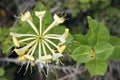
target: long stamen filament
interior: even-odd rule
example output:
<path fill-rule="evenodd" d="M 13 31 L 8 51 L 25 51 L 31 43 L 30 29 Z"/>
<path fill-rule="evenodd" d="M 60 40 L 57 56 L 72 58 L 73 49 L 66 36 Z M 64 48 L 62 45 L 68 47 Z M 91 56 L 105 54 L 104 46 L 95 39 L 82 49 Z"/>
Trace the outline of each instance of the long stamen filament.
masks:
<path fill-rule="evenodd" d="M 20 47 L 20 44 L 17 38 L 16 37 L 12 37 L 14 45 L 18 47 Z"/>

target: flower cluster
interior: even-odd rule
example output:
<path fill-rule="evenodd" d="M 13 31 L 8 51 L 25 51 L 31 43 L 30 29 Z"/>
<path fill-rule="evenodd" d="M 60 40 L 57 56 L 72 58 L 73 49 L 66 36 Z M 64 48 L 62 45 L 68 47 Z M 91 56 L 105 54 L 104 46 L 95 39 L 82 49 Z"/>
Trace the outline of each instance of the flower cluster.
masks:
<path fill-rule="evenodd" d="M 50 30 L 56 26 L 57 26 L 62 23 L 63 23 L 65 19 L 63 17 L 59 17 L 59 16 L 55 14 L 53 18 L 54 18 L 54 20 L 44 31 L 43 29 L 42 22 L 43 18 L 45 15 L 46 11 L 35 11 L 35 15 L 39 18 L 39 29 L 37 29 L 37 27 L 33 22 L 32 16 L 31 15 L 29 11 L 26 12 L 20 17 L 21 21 L 26 22 L 29 24 L 35 33 L 36 34 L 20 34 L 12 32 L 10 32 L 10 34 L 12 37 L 14 45 L 18 48 L 15 48 L 14 50 L 18 56 L 19 61 L 20 60 L 24 60 L 29 62 L 28 63 L 27 65 L 32 64 L 30 65 L 34 66 L 34 64 L 39 62 L 40 63 L 47 64 L 51 62 L 52 61 L 54 61 L 57 65 L 59 62 L 59 58 L 63 56 L 63 54 L 62 54 L 66 47 L 64 43 L 66 42 L 66 38 L 67 38 L 69 33 L 69 29 L 66 28 L 64 33 L 60 35 L 58 34 L 52 34 L 48 33 Z M 38 52 L 38 57 L 37 60 L 34 56 L 34 54 L 37 54 Z M 54 41 L 53 43 L 53 40 L 57 40 L 58 41 L 57 45 Z M 49 51 L 50 53 L 47 52 Z M 26 44 L 23 44 L 24 43 Z"/>

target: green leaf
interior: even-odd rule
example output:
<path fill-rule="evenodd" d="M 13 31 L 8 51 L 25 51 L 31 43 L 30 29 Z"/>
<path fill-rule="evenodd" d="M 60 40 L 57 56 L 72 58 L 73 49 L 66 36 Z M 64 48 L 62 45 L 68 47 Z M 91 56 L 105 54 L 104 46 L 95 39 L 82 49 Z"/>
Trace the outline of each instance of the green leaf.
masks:
<path fill-rule="evenodd" d="M 83 45 L 87 44 L 87 37 L 81 34 L 75 34 L 71 36 L 73 37 L 72 43 L 71 41 L 70 44 L 67 45 L 68 51 L 71 53 L 78 47 L 82 44 Z"/>
<path fill-rule="evenodd" d="M 83 63 L 91 61 L 90 60 L 89 55 L 91 52 L 91 47 L 90 47 L 86 45 L 80 45 L 79 47 L 74 50 L 71 56 L 75 61 Z"/>
<path fill-rule="evenodd" d="M 96 45 L 97 38 L 96 34 L 92 34 L 89 38 L 88 36 L 88 44 L 93 47 L 94 47 L 95 43 Z"/>
<path fill-rule="evenodd" d="M 104 24 L 102 23 L 98 23 L 98 27 L 99 25 L 98 30 L 97 29 L 95 33 L 97 33 L 97 42 L 102 41 L 109 41 L 110 39 L 110 35 L 108 30 Z"/>
<path fill-rule="evenodd" d="M 0 48 L 2 48 L 2 52 L 5 53 L 9 53 L 10 49 L 11 48 L 13 44 L 12 45 L 12 41 L 9 36 L 9 32 L 10 32 L 9 28 L 5 27 L 1 27 L 3 28 L 0 28 Z"/>
<path fill-rule="evenodd" d="M 119 37 L 111 36 L 110 41 L 111 44 L 114 48 L 112 55 L 111 54 L 110 59 L 116 60 L 120 60 L 120 38 Z"/>
<path fill-rule="evenodd" d="M 94 50 L 95 48 L 96 55 L 96 59 L 101 60 L 107 60 L 109 58 L 113 51 L 113 47 L 110 43 L 106 42 L 103 42 L 103 41 L 95 45 Z"/>
<path fill-rule="evenodd" d="M 90 46 L 93 46 L 101 41 L 109 41 L 110 39 L 110 35 L 108 29 L 104 26 L 106 25 L 101 24 L 103 23 L 97 22 L 91 18 L 89 17 L 88 16 L 88 21 L 90 30 L 87 34 L 86 36 L 88 37 L 88 42 Z"/>
<path fill-rule="evenodd" d="M 92 34 L 93 32 L 94 34 L 94 31 L 98 26 L 97 22 L 89 16 L 87 16 L 89 27 L 89 28 Z"/>
<path fill-rule="evenodd" d="M 0 68 L 0 76 L 3 76 L 5 72 L 3 68 Z"/>
<path fill-rule="evenodd" d="M 14 26 L 10 28 L 10 31 L 13 32 L 26 34 L 27 33 L 32 33 L 30 34 L 35 33 L 27 22 L 24 22 L 19 19 L 18 23 Z"/>
<path fill-rule="evenodd" d="M 85 64 L 88 70 L 92 76 L 95 75 L 104 75 L 107 69 L 107 61 L 101 61 L 97 60 L 93 60 L 87 63 L 85 63 Z"/>
<path fill-rule="evenodd" d="M 73 36 L 74 40 L 79 42 L 81 44 L 85 44 L 86 46 L 87 42 L 87 36 L 80 34 L 74 34 Z"/>
<path fill-rule="evenodd" d="M 67 51 L 68 49 L 69 53 L 73 53 L 73 52 L 76 48 L 80 46 L 80 43 L 77 41 L 70 41 L 72 42 L 67 42 L 66 47 L 67 45 Z"/>
<path fill-rule="evenodd" d="M 61 34 L 62 35 L 65 31 L 66 27 L 61 25 L 54 27 L 53 29 L 49 31 L 49 33 L 56 34 Z"/>

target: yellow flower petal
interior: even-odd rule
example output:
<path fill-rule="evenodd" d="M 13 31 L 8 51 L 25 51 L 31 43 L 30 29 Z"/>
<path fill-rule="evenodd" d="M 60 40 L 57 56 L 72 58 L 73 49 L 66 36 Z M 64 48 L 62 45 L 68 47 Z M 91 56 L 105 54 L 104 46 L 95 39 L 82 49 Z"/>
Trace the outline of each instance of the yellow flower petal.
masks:
<path fill-rule="evenodd" d="M 14 45 L 17 47 L 21 47 L 20 46 L 19 42 L 16 37 L 12 37 Z"/>
<path fill-rule="evenodd" d="M 18 60 L 22 60 L 26 61 L 28 59 L 24 57 L 24 54 L 23 56 L 19 56 L 18 59 Z"/>
<path fill-rule="evenodd" d="M 35 66 L 35 63 L 32 61 L 30 62 L 31 66 Z"/>
<path fill-rule="evenodd" d="M 17 55 L 21 56 L 25 54 L 25 49 L 24 51 L 20 49 L 14 49 L 14 51 L 15 51 Z"/>
<path fill-rule="evenodd" d="M 62 46 L 58 49 L 59 54 L 60 53 L 63 53 L 64 49 L 65 51 L 66 46 L 64 45 Z"/>
<path fill-rule="evenodd" d="M 65 37 L 67 38 L 69 34 L 69 29 L 67 27 L 65 30 Z"/>

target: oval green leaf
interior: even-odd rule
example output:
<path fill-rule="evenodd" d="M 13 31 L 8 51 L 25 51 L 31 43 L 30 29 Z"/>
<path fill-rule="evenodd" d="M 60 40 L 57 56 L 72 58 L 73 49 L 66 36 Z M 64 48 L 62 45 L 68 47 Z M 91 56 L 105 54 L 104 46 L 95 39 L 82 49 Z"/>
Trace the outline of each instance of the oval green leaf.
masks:
<path fill-rule="evenodd" d="M 102 42 L 99 43 L 95 45 L 94 50 L 95 48 L 96 55 L 96 59 L 101 60 L 107 60 L 109 58 L 113 51 L 113 47 L 110 43 L 102 41 Z"/>
<path fill-rule="evenodd" d="M 114 48 L 112 55 L 111 54 L 110 59 L 115 60 L 120 60 L 120 38 L 119 37 L 111 36 L 110 41 L 111 44 Z"/>
<path fill-rule="evenodd" d="M 89 72 L 92 76 L 97 75 L 104 75 L 107 69 L 107 61 L 101 61 L 97 60 L 93 60 L 85 64 Z"/>
<path fill-rule="evenodd" d="M 88 38 L 88 42 L 90 46 L 93 46 L 101 41 L 109 41 L 110 39 L 110 35 L 108 30 L 105 25 L 92 19 L 91 17 L 87 17 L 88 19 L 89 26 L 90 30 L 87 34 Z"/>
<path fill-rule="evenodd" d="M 74 50 L 71 56 L 75 61 L 83 63 L 91 61 L 90 60 L 89 55 L 91 51 L 91 47 L 90 47 L 86 45 L 80 45 L 79 47 Z"/>

